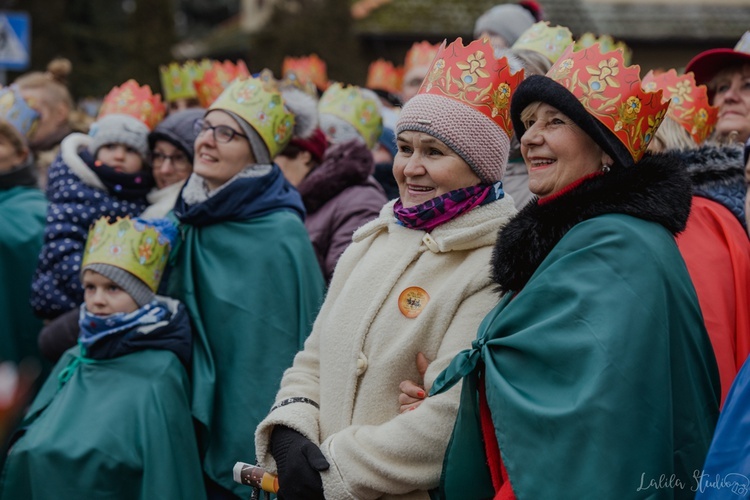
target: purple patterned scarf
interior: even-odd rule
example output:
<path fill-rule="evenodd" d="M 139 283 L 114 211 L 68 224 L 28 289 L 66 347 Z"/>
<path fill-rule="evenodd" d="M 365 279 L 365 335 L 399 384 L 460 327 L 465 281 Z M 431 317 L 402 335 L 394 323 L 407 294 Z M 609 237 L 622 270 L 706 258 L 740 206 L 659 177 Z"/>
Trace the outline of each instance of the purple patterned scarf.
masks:
<path fill-rule="evenodd" d="M 419 205 L 407 208 L 403 207 L 400 199 L 394 204 L 394 213 L 400 224 L 408 228 L 428 231 L 478 206 L 501 199 L 504 195 L 502 188 L 502 181 L 491 184 L 482 184 L 454 190 L 429 200 Z"/>

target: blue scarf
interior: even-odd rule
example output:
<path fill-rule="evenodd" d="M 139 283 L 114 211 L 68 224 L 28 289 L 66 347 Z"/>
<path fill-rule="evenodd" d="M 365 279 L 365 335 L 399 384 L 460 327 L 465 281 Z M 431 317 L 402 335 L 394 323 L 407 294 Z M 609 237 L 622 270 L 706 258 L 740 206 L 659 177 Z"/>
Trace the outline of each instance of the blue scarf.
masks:
<path fill-rule="evenodd" d="M 130 313 L 117 313 L 106 316 L 99 316 L 89 313 L 86 308 L 85 304 L 81 307 L 79 319 L 80 332 L 78 342 L 81 346 L 84 357 L 92 345 L 104 338 L 121 332 L 131 330 L 143 326 L 152 325 L 166 319 L 170 316 L 169 310 L 160 301 L 154 301 Z"/>
<path fill-rule="evenodd" d="M 273 163 L 271 171 L 266 175 L 259 177 L 238 178 L 223 188 L 221 192 L 203 202 L 192 205 L 188 205 L 180 194 L 174 208 L 174 214 L 180 222 L 200 227 L 227 221 L 242 221 L 251 219 L 281 210 L 287 210 L 297 214 L 303 220 L 305 216 L 305 209 L 299 192 L 286 181 L 279 167 Z"/>

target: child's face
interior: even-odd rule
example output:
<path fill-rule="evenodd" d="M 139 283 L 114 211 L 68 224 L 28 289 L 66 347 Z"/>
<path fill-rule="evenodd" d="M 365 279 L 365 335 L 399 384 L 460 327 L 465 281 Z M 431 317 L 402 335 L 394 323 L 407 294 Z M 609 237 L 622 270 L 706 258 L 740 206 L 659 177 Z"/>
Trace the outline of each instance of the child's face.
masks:
<path fill-rule="evenodd" d="M 117 313 L 129 313 L 138 309 L 138 305 L 129 294 L 113 281 L 100 274 L 90 270 L 85 270 L 82 279 L 84 290 L 84 300 L 89 313 L 100 316 L 105 316 Z"/>
<path fill-rule="evenodd" d="M 129 146 L 122 144 L 113 143 L 102 146 L 97 152 L 96 159 L 113 168 L 119 172 L 131 174 L 141 171 L 143 167 L 143 160 L 138 152 Z"/>

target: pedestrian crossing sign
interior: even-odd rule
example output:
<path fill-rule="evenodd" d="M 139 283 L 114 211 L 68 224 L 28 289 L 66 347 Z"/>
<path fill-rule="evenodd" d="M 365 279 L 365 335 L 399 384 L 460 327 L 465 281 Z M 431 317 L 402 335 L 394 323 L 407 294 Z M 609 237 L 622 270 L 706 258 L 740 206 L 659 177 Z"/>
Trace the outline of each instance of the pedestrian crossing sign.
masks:
<path fill-rule="evenodd" d="M 22 12 L 0 11 L 0 69 L 20 70 L 24 70 L 29 66 L 30 60 L 30 19 L 28 13 Z"/>

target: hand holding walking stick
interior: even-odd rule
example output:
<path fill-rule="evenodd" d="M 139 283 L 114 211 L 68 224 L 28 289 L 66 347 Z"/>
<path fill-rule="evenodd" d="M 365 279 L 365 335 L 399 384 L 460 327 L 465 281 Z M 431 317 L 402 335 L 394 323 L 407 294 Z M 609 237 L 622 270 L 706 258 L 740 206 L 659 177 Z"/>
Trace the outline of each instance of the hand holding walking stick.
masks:
<path fill-rule="evenodd" d="M 278 477 L 269 473 L 259 466 L 255 466 L 242 462 L 236 462 L 233 471 L 233 480 L 238 483 L 250 486 L 256 490 L 262 490 L 271 493 L 277 493 L 279 488 Z"/>

